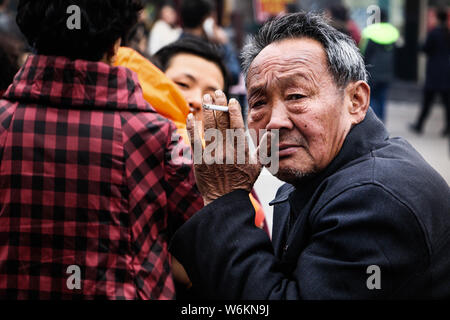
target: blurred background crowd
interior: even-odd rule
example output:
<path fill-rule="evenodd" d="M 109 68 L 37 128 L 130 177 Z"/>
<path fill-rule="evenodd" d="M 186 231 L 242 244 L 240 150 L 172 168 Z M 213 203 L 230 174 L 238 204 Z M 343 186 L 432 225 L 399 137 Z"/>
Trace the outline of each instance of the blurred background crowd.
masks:
<path fill-rule="evenodd" d="M 164 71 L 165 67 L 154 57 L 157 52 L 179 39 L 194 36 L 203 38 L 219 47 L 228 76 L 226 83 L 229 95 L 239 99 L 246 113 L 245 86 L 239 63 L 239 54 L 248 37 L 255 33 L 264 22 L 281 14 L 302 10 L 320 12 L 327 16 L 334 27 L 350 36 L 360 48 L 368 66 L 372 91 L 371 106 L 387 126 L 392 135 L 405 137 L 450 184 L 450 145 L 449 141 L 450 93 L 450 31 L 450 0 L 170 0 L 146 0 L 140 21 L 122 45 L 131 47 Z M 18 0 L 0 0 L 0 94 L 6 90 L 19 68 L 24 62 L 29 51 L 28 47 L 15 22 L 15 11 Z M 255 187 L 263 199 L 272 199 L 265 186 L 270 178 L 263 175 Z M 272 209 L 264 204 L 267 213 Z"/>

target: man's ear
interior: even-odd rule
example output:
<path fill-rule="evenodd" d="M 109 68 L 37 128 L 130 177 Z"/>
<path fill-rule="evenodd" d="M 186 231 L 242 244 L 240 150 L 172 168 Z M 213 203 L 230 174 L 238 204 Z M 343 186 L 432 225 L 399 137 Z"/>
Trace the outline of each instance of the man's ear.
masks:
<path fill-rule="evenodd" d="M 115 56 L 116 56 L 118 52 L 122 42 L 121 38 L 119 38 L 114 44 L 114 45 L 111 49 L 109 53 L 110 55 L 110 59 L 112 66 L 115 62 Z"/>
<path fill-rule="evenodd" d="M 122 39 L 120 37 L 115 43 L 112 50 L 114 51 L 112 52 L 114 56 L 116 55 L 122 43 Z"/>
<path fill-rule="evenodd" d="M 352 124 L 354 125 L 358 124 L 364 120 L 370 104 L 370 86 L 364 81 L 357 81 L 349 84 L 346 89 L 347 95 L 349 97 L 350 101 L 348 108 L 349 115 L 352 119 Z"/>
<path fill-rule="evenodd" d="M 115 57 L 121 45 L 121 39 L 119 38 L 103 57 L 101 60 L 101 61 L 106 63 L 110 65 L 114 65 L 115 63 Z"/>

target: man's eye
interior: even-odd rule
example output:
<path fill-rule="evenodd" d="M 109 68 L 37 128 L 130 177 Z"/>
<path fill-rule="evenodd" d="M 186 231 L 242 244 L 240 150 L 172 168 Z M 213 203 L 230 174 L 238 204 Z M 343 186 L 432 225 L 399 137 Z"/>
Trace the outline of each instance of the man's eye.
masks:
<path fill-rule="evenodd" d="M 258 101 L 256 102 L 251 104 L 251 109 L 257 108 L 262 106 L 266 103 L 263 101 Z"/>
<path fill-rule="evenodd" d="M 304 95 L 300 94 L 291 94 L 287 96 L 287 100 L 299 100 L 305 97 Z"/>
<path fill-rule="evenodd" d="M 175 82 L 179 87 L 187 89 L 189 88 L 189 85 L 185 83 L 181 82 Z"/>

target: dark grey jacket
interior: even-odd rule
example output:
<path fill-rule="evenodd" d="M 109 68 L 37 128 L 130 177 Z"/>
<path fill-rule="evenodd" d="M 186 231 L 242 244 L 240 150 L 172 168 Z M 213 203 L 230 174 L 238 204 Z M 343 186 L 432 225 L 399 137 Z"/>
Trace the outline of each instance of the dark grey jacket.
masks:
<path fill-rule="evenodd" d="M 281 187 L 275 199 L 273 241 L 253 224 L 254 210 L 245 191 L 236 191 L 226 195 L 201 210 L 176 233 L 171 245 L 171 251 L 185 267 L 194 284 L 193 290 L 203 297 L 215 299 L 343 299 L 450 298 L 450 190 L 447 184 L 406 141 L 400 138 L 389 138 L 384 126 L 370 111 L 362 123 L 354 127 L 348 136 L 340 153 L 322 174 L 298 189 L 288 184 Z M 380 289 L 376 288 L 378 278 Z"/>

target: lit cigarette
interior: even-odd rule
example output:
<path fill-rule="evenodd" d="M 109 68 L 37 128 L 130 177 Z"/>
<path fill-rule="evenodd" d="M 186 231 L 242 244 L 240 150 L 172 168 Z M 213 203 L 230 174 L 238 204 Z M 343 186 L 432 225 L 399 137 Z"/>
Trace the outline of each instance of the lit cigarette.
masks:
<path fill-rule="evenodd" d="M 221 106 L 209 104 L 203 104 L 203 108 L 207 110 L 212 110 L 225 112 L 229 112 L 229 108 L 225 106 Z"/>

